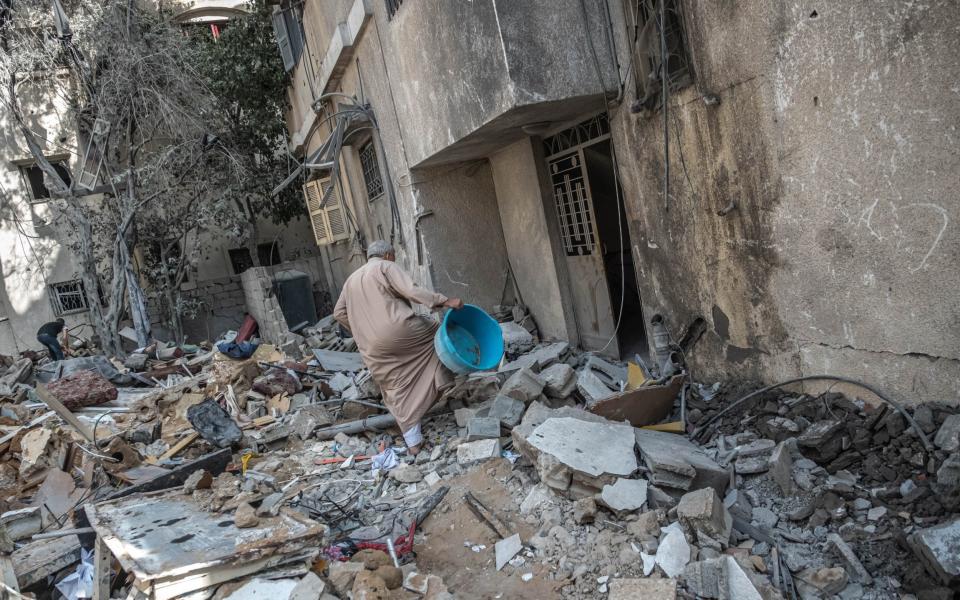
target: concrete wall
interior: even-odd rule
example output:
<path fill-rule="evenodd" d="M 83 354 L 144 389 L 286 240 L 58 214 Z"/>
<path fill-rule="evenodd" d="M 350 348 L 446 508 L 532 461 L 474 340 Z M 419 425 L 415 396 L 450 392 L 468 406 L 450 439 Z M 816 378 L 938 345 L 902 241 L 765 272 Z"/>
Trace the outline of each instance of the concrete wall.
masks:
<path fill-rule="evenodd" d="M 25 350 L 39 350 L 43 348 L 36 340 L 36 331 L 43 324 L 56 318 L 47 291 L 48 284 L 77 280 L 77 270 L 69 248 L 65 247 L 47 224 L 57 217 L 47 202 L 33 203 L 31 193 L 20 173 L 18 162 L 31 159 L 19 129 L 5 110 L 0 116 L 0 354 L 14 355 Z M 62 101 L 51 99 L 46 87 L 40 79 L 22 86 L 22 101 L 30 128 L 46 143 L 44 149 L 46 156 L 66 158 L 71 171 L 75 173 L 76 157 L 70 151 L 76 146 L 73 131 L 63 120 L 67 110 Z M 68 328 L 78 327 L 87 322 L 86 314 L 81 312 L 64 316 Z M 92 330 L 88 328 L 75 330 L 78 335 L 89 336 Z"/>
<path fill-rule="evenodd" d="M 566 266 L 555 259 L 550 237 L 544 234 L 548 231 L 548 214 L 545 210 L 543 195 L 538 176 L 538 156 L 534 151 L 530 138 L 513 143 L 491 157 L 500 214 L 506 246 L 522 298 L 529 308 L 544 338 L 569 340 L 576 336 L 575 328 L 568 328 L 564 299 L 566 286 L 561 283 L 560 274 Z"/>
<path fill-rule="evenodd" d="M 525 137 L 519 125 L 542 120 L 566 120 L 599 105 L 604 89 L 616 88 L 616 71 L 607 35 L 605 0 L 584 0 L 591 20 L 586 28 L 581 0 L 476 0 L 472 2 L 450 2 L 446 0 L 420 0 L 402 5 L 390 22 L 378 17 L 388 70 L 395 83 L 396 104 L 407 150 L 407 159 L 415 167 L 483 157 L 508 143 Z"/>
<path fill-rule="evenodd" d="M 831 6 L 755 1 L 732 3 L 683 2 L 697 83 L 671 98 L 671 196 L 666 203 L 661 194 L 664 165 L 661 113 L 649 119 L 628 113 L 632 92 L 613 116 L 613 134 L 620 165 L 642 297 L 649 314 L 662 311 L 676 336 L 694 318 L 703 317 L 710 327 L 690 356 L 698 379 L 727 377 L 780 379 L 801 374 L 831 373 L 857 376 L 893 391 L 900 400 L 960 402 L 960 305 L 954 297 L 960 283 L 957 173 L 960 163 L 957 145 L 960 13 L 950 0 L 918 4 L 859 0 Z M 722 104 L 708 107 L 701 99 L 707 93 L 718 94 Z M 737 207 L 724 217 L 715 214 L 733 200 Z"/>
<path fill-rule="evenodd" d="M 387 18 L 384 3 L 374 2 L 374 12 L 355 43 L 353 64 L 344 72 L 333 88 L 370 104 L 377 121 L 391 177 L 382 183 L 393 186 L 402 227 L 394 232 L 399 262 L 421 284 L 489 309 L 500 301 L 506 274 L 506 256 L 490 166 L 484 162 L 460 163 L 439 168 L 410 170 L 409 147 L 418 136 L 402 128 L 398 89 L 409 84 L 393 71 L 392 57 L 399 50 L 381 46 L 382 34 L 397 24 Z M 320 248 L 327 258 L 329 286 L 335 298 L 347 276 L 365 262 L 362 246 L 380 237 L 390 238 L 392 221 L 387 194 L 372 200 L 367 197 L 357 151 L 371 138 L 369 133 L 351 137 L 341 156 L 341 179 L 344 196 L 355 223 L 354 239 Z M 295 70 L 290 94 L 294 99 L 288 122 L 291 131 L 304 129 L 303 123 L 313 118 L 308 112 L 311 101 L 308 64 L 312 55 L 327 48 L 332 28 L 350 12 L 353 2 L 338 2 L 322 8 L 315 4 L 305 5 L 304 23 L 309 51 Z M 321 124 L 303 146 L 307 154 L 321 145 L 329 133 L 329 126 Z"/>

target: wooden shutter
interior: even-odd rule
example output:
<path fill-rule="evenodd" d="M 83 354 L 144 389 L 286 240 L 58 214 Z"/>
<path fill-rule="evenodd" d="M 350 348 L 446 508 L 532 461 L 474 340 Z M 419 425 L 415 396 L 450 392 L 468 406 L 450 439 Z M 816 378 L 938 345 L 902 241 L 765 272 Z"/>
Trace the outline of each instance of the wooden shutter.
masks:
<path fill-rule="evenodd" d="M 329 179 L 308 181 L 303 187 L 304 195 L 315 237 L 316 243 L 320 245 L 330 244 L 331 238 L 326 219 L 326 211 L 322 206 L 323 189 L 329 185 Z"/>
<path fill-rule="evenodd" d="M 292 48 L 291 48 L 289 35 L 283 10 L 272 13 L 272 17 L 275 34 L 284 65 L 285 71 L 289 71 L 295 66 L 295 62 Z"/>
<path fill-rule="evenodd" d="M 328 229 L 330 235 L 331 243 L 349 238 L 343 207 L 340 201 L 340 196 L 334 188 L 328 196 L 324 210 L 326 213 Z"/>

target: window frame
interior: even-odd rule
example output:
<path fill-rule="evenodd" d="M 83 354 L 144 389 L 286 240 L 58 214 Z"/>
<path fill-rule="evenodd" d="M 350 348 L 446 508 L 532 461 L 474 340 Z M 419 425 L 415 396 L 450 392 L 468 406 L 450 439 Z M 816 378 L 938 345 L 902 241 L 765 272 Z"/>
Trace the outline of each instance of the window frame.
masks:
<path fill-rule="evenodd" d="M 55 198 L 43 183 L 44 175 L 42 168 L 36 160 L 30 159 L 21 161 L 14 161 L 20 175 L 24 188 L 28 191 L 30 204 L 36 204 L 45 203 Z M 45 158 L 57 171 L 61 178 L 65 178 L 65 182 L 69 187 L 73 181 L 73 174 L 69 168 L 69 156 L 63 155 L 55 155 Z M 38 171 L 40 178 L 39 186 L 46 195 L 38 197 L 30 173 L 34 170 Z"/>
<path fill-rule="evenodd" d="M 366 195 L 369 202 L 373 202 L 383 197 L 385 192 L 382 173 L 379 159 L 377 155 L 377 147 L 372 138 L 358 148 L 357 152 L 360 169 Z M 374 193 L 370 190 L 375 190 L 379 186 L 379 191 Z M 370 178 L 374 176 L 377 177 L 375 181 Z"/>
<path fill-rule="evenodd" d="M 48 294 L 55 316 L 59 317 L 67 315 L 84 313 L 89 311 L 91 306 L 89 298 L 82 280 L 80 278 L 47 284 L 47 288 Z M 64 307 L 63 296 L 67 294 L 78 295 L 82 303 L 83 307 L 67 308 Z M 75 285 L 77 289 L 70 291 L 66 291 L 58 289 L 61 286 L 68 286 Z"/>

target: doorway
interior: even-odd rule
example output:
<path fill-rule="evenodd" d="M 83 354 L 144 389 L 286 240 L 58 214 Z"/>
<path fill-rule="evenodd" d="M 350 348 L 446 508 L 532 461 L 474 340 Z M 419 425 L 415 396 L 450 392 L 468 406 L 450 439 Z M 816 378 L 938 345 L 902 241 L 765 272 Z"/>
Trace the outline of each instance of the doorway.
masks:
<path fill-rule="evenodd" d="M 563 248 L 569 272 L 577 331 L 582 348 L 627 360 L 637 354 L 646 359 L 648 348 L 621 187 L 616 179 L 613 151 L 606 114 L 601 114 L 544 140 Z"/>

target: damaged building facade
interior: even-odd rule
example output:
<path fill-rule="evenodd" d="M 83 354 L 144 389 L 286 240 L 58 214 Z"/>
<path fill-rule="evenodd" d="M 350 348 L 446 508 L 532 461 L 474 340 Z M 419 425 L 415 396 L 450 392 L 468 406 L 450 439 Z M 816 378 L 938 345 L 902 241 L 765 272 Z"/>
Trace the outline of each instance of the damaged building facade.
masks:
<path fill-rule="evenodd" d="M 699 377 L 779 379 L 822 373 L 853 376 L 875 382 L 907 402 L 956 401 L 960 398 L 960 306 L 950 293 L 959 285 L 956 125 L 960 112 L 955 81 L 960 67 L 960 16 L 951 3 L 854 2 L 831 6 L 757 2 L 725 3 L 668 2 L 663 36 L 657 26 L 657 1 L 560 0 L 556 2 L 331 0 L 327 2 L 279 3 L 273 20 L 290 78 L 290 151 L 305 160 L 305 192 L 329 292 L 335 297 L 347 276 L 364 262 L 363 247 L 375 238 L 393 239 L 401 263 L 423 284 L 490 309 L 515 302 L 527 307 L 543 338 L 568 340 L 583 349 L 627 357 L 646 350 L 661 331 L 649 324 L 657 314 Z M 668 87 L 658 73 L 662 47 L 668 52 Z"/>
<path fill-rule="evenodd" d="M 39 326 L 61 316 L 75 336 L 88 339 L 92 332 L 89 309 L 97 294 L 83 288 L 77 259 L 70 251 L 62 216 L 55 210 L 42 175 L 11 116 L 0 114 L 0 354 L 16 355 L 24 351 L 42 349 L 35 336 Z M 319 254 L 305 218 L 296 219 L 281 227 L 266 218 L 258 218 L 256 240 L 251 245 L 228 235 L 204 234 L 188 243 L 202 247 L 201 257 L 181 287 L 187 296 L 201 301 L 197 316 L 184 322 L 187 339 L 195 342 L 213 338 L 225 330 L 239 327 L 248 301 L 240 277 L 254 263 L 250 248 L 255 244 L 260 264 L 267 270 L 279 270 L 290 260 L 300 265 L 316 263 Z M 45 142 L 44 154 L 69 181 L 79 177 L 91 180 L 80 182 L 90 188 L 89 202 L 103 202 L 102 190 L 106 182 L 84 168 L 84 146 L 77 141 L 76 123 L 69 121 L 67 101 L 49 91 L 37 77 L 32 90 L 23 100 L 28 112 L 28 126 Z M 246 5 L 240 0 L 177 1 L 158 3 L 175 15 L 174 20 L 185 27 L 210 28 L 222 27 Z M 168 337 L 155 306 L 151 306 L 155 334 Z"/>

